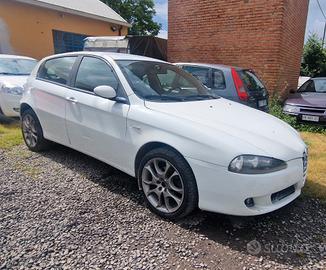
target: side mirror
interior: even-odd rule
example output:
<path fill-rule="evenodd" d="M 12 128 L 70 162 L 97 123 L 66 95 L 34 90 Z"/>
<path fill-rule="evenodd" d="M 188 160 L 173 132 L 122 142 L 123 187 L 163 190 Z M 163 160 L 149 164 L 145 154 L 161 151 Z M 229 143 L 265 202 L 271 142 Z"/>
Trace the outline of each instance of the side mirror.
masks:
<path fill-rule="evenodd" d="M 295 94 L 296 92 L 296 90 L 292 89 L 290 91 L 291 94 Z"/>
<path fill-rule="evenodd" d="M 99 96 L 104 98 L 111 99 L 111 100 L 114 99 L 117 95 L 117 94 L 114 88 L 110 86 L 104 85 L 100 86 L 99 86 L 94 89 L 94 93 Z"/>

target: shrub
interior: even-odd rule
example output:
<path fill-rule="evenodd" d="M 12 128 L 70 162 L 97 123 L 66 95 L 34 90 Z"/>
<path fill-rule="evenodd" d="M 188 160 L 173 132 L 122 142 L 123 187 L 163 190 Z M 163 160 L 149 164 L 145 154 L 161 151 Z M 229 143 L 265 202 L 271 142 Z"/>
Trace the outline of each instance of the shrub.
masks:
<path fill-rule="evenodd" d="M 314 77 L 326 76 L 326 51 L 323 47 L 321 39 L 319 38 L 317 34 L 311 34 L 306 44 L 304 45 L 303 60 L 301 67 L 301 75 L 305 76 Z"/>

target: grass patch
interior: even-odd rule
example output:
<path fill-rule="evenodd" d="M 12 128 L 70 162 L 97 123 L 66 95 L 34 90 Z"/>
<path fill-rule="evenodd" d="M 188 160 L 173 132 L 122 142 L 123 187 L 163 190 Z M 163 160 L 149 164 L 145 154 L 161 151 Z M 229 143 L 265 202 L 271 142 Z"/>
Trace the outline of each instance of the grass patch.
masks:
<path fill-rule="evenodd" d="M 303 193 L 311 197 L 316 197 L 326 202 L 326 134 L 318 134 L 307 132 L 301 132 L 302 137 L 307 144 L 309 148 L 309 159 L 308 178 L 306 186 Z"/>
<path fill-rule="evenodd" d="M 15 146 L 20 145 L 23 141 L 23 140 L 19 122 L 14 122 L 16 123 L 6 124 L 1 124 L 0 122 L 0 149 L 10 149 L 14 147 Z"/>

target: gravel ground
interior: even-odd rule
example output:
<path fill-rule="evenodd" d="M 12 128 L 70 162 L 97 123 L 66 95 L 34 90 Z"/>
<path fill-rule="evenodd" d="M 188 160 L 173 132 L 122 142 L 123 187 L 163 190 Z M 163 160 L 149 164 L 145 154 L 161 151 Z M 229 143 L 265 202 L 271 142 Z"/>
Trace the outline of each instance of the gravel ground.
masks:
<path fill-rule="evenodd" d="M 0 269 L 242 269 L 326 269 L 326 206 L 316 200 L 305 198 L 300 198 L 290 205 L 274 213 L 254 218 L 237 218 L 198 211 L 188 218 L 175 223 L 163 220 L 155 216 L 146 209 L 135 180 L 124 174 L 96 160 L 69 149 L 57 146 L 51 151 L 40 154 L 31 153 L 23 146 L 19 146 L 9 151 L 0 151 Z"/>

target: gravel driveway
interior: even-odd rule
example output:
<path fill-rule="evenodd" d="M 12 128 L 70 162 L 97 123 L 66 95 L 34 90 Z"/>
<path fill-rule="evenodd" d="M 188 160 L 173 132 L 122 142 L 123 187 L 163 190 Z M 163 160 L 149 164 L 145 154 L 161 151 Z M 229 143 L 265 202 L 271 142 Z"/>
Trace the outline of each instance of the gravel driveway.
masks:
<path fill-rule="evenodd" d="M 41 154 L 30 153 L 24 146 L 19 146 L 9 151 L 0 151 L 0 269 L 242 269 L 326 269 L 326 206 L 313 199 L 301 198 L 285 208 L 271 214 L 249 219 L 242 219 L 208 213 L 198 212 L 180 222 L 174 223 L 163 220 L 153 215 L 146 209 L 135 180 L 116 170 L 96 160 L 69 149 L 57 146 L 51 151 Z"/>

